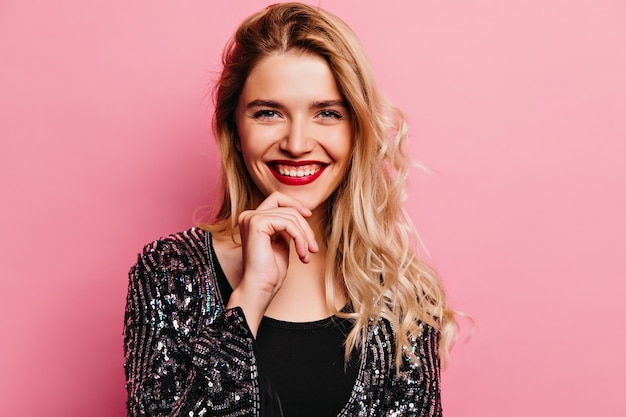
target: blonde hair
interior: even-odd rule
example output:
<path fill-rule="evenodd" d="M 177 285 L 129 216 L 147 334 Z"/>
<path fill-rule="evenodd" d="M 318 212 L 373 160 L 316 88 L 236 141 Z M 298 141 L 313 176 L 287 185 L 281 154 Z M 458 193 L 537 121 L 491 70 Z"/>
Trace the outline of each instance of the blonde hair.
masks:
<path fill-rule="evenodd" d="M 354 137 L 354 146 L 349 172 L 329 201 L 325 240 L 327 245 L 326 286 L 326 300 L 331 312 L 354 319 L 354 327 L 346 340 L 346 356 L 355 348 L 360 348 L 366 339 L 369 320 L 383 317 L 391 322 L 396 338 L 396 366 L 400 365 L 403 355 L 409 356 L 410 339 L 420 337 L 420 321 L 436 328 L 440 331 L 440 356 L 446 361 L 455 328 L 454 313 L 447 307 L 445 293 L 437 274 L 419 257 L 416 247 L 418 240 L 413 226 L 402 205 L 405 199 L 407 173 L 410 162 L 401 147 L 408 134 L 404 115 L 384 99 L 375 86 L 373 72 L 357 37 L 343 21 L 326 11 L 299 3 L 286 3 L 271 6 L 245 20 L 224 50 L 222 73 L 215 90 L 214 132 L 222 155 L 222 175 L 223 197 L 213 223 L 204 227 L 215 233 L 234 233 L 240 212 L 253 208 L 254 184 L 235 145 L 237 136 L 235 112 L 247 76 L 260 60 L 272 54 L 294 51 L 317 55 L 326 60 L 350 111 Z M 336 277 L 341 277 L 351 308 L 350 314 L 336 311 L 334 300 Z"/>

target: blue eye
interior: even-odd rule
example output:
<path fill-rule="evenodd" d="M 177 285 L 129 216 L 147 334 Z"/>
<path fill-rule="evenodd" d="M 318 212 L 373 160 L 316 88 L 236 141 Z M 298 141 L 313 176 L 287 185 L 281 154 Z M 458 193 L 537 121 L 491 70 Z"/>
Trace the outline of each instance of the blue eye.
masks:
<path fill-rule="evenodd" d="M 255 112 L 253 115 L 254 118 L 259 119 L 264 119 L 273 118 L 277 116 L 277 112 L 273 110 L 262 110 Z"/>
<path fill-rule="evenodd" d="M 335 111 L 329 110 L 325 110 L 321 112 L 320 111 L 320 116 L 324 118 L 330 118 L 341 119 L 342 117 L 343 116 L 339 113 Z"/>

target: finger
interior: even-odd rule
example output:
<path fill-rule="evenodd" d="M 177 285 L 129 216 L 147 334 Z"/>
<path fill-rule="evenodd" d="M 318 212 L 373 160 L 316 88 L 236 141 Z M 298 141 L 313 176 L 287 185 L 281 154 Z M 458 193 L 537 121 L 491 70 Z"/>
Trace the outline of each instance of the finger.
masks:
<path fill-rule="evenodd" d="M 305 234 L 307 242 L 307 249 L 314 253 L 319 252 L 319 246 L 315 238 L 315 235 L 311 227 L 306 218 L 310 212 L 309 210 L 300 205 L 306 211 L 305 213 L 297 207 L 291 206 L 278 206 L 278 204 L 285 204 L 294 202 L 300 204 L 296 200 L 278 193 L 274 193 L 270 196 L 273 198 L 268 197 L 257 209 L 244 212 L 240 218 L 240 223 L 243 216 L 268 215 L 285 216 L 297 222 L 302 228 Z M 285 199 L 281 199 L 283 196 Z"/>
<path fill-rule="evenodd" d="M 255 210 L 244 212 L 240 217 L 240 228 L 242 231 L 247 230 L 246 234 L 249 239 L 250 232 L 258 232 L 274 239 L 276 235 L 286 233 L 289 240 L 293 240 L 296 252 L 301 260 L 306 263 L 310 261 L 310 253 L 314 253 L 318 250 L 312 229 L 306 220 L 293 208 L 277 208 L 266 210 Z"/>
<path fill-rule="evenodd" d="M 277 216 L 284 216 L 285 218 L 295 222 L 300 226 L 304 234 L 306 241 L 307 246 L 307 250 L 313 253 L 317 253 L 319 251 L 319 247 L 314 234 L 313 230 L 310 225 L 306 218 L 301 215 L 301 213 L 292 207 L 281 207 L 269 210 L 269 212 L 276 213 Z"/>
<path fill-rule="evenodd" d="M 267 209 L 278 207 L 288 207 L 295 208 L 302 216 L 306 217 L 310 217 L 313 213 L 301 203 L 297 200 L 293 198 L 278 192 L 274 192 L 267 197 L 257 208 L 262 210 Z"/>
<path fill-rule="evenodd" d="M 293 240 L 296 253 L 301 261 L 304 263 L 310 262 L 311 252 L 304 232 L 299 225 L 291 221 L 287 221 L 283 222 L 272 222 L 271 226 L 273 230 L 273 236 L 277 237 L 281 240 L 287 241 L 287 245 L 289 244 L 288 239 Z"/>

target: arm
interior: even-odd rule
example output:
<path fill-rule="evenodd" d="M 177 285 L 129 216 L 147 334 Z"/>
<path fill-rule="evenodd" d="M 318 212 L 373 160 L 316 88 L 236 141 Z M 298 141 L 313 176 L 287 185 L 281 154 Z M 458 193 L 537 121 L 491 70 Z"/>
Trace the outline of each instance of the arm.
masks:
<path fill-rule="evenodd" d="M 208 287 L 206 263 L 200 249 L 192 250 L 182 242 L 170 237 L 145 248 L 137 263 L 130 271 L 124 332 L 125 367 L 128 396 L 127 406 L 129 416 L 153 416 L 157 417 L 196 416 L 258 415 L 258 386 L 253 338 L 241 310 L 237 308 L 219 312 L 214 308 L 217 289 Z"/>
<path fill-rule="evenodd" d="M 423 331 L 420 337 L 411 341 L 410 349 L 416 354 L 417 361 L 412 362 L 406 357 L 401 366 L 400 371 L 392 381 L 391 394 L 387 402 L 388 408 L 385 416 L 406 417 L 410 416 L 421 417 L 442 417 L 440 390 L 440 362 L 438 354 L 439 332 L 429 325 L 422 324 Z"/>
<path fill-rule="evenodd" d="M 247 210 L 241 213 L 238 220 L 242 246 L 243 277 L 233 288 L 233 292 L 228 303 L 229 308 L 240 307 L 243 311 L 252 334 L 256 337 L 259 325 L 264 314 L 286 277 L 289 264 L 289 255 L 291 241 L 300 260 L 304 263 L 310 262 L 311 254 L 319 251 L 319 247 L 315 239 L 314 233 L 306 219 L 313 213 L 296 200 L 275 191 L 253 210 Z"/>

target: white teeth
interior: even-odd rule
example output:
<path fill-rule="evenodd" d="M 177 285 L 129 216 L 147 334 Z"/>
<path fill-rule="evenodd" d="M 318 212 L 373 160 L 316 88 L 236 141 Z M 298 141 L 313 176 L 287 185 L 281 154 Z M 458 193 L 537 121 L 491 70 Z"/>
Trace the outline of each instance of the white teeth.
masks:
<path fill-rule="evenodd" d="M 318 166 L 307 166 L 303 168 L 287 167 L 278 165 L 274 168 L 282 175 L 292 177 L 304 177 L 313 175 L 317 173 L 322 168 Z"/>

